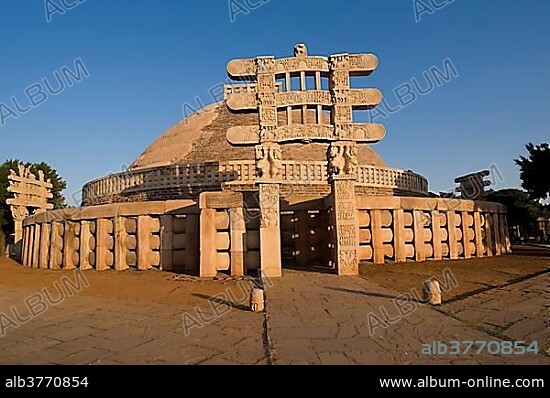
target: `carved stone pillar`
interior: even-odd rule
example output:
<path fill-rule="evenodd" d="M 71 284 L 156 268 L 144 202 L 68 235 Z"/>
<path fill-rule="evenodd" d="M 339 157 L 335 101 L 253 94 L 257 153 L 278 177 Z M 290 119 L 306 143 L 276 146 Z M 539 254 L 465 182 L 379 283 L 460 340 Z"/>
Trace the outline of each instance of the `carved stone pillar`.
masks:
<path fill-rule="evenodd" d="M 260 236 L 260 265 L 263 277 L 274 278 L 282 276 L 281 234 L 280 225 L 280 199 L 279 184 L 260 183 L 259 188 L 259 198 L 261 213 Z"/>
<path fill-rule="evenodd" d="M 201 207 L 200 212 L 200 278 L 212 278 L 217 276 L 217 267 L 218 263 L 216 245 L 216 209 L 204 208 Z"/>
<path fill-rule="evenodd" d="M 14 221 L 14 229 L 15 235 L 14 244 L 15 260 L 19 262 L 21 261 L 21 254 L 23 234 L 23 222 L 29 215 L 29 211 L 26 207 L 20 206 L 11 206 L 11 210 Z"/>
<path fill-rule="evenodd" d="M 332 190 L 334 217 L 334 224 L 336 240 L 335 245 L 335 262 L 338 275 L 359 275 L 359 264 L 358 249 L 359 241 L 358 232 L 359 228 L 357 222 L 355 198 L 355 178 L 351 176 L 333 176 L 331 180 Z"/>
<path fill-rule="evenodd" d="M 359 258 L 358 254 L 359 238 L 359 231 L 355 199 L 355 184 L 357 177 L 357 168 L 356 145 L 352 142 L 337 142 L 332 144 L 329 150 L 329 168 L 332 193 L 332 203 L 334 218 L 335 239 L 336 238 L 334 255 L 337 271 L 339 275 L 358 275 L 359 271 Z"/>
<path fill-rule="evenodd" d="M 243 207 L 230 208 L 231 257 L 231 275 L 237 277 L 244 276 L 246 272 L 244 259 L 246 248 L 246 228 Z"/>
<path fill-rule="evenodd" d="M 333 117 L 335 128 L 335 135 L 342 140 L 353 140 L 353 133 L 350 128 L 352 121 L 352 103 L 350 87 L 349 54 L 341 54 L 339 55 L 334 55 L 329 58 L 330 78 L 330 91 L 333 104 Z"/>
<path fill-rule="evenodd" d="M 280 184 L 282 169 L 282 152 L 280 146 L 276 143 L 272 141 L 276 138 L 273 134 L 274 128 L 261 115 L 260 118 L 262 127 L 260 137 L 261 145 L 256 146 L 256 161 L 257 183 L 259 186 L 259 200 L 261 213 L 260 234 L 260 266 L 263 277 L 275 278 L 282 276 L 282 258 L 280 218 Z"/>

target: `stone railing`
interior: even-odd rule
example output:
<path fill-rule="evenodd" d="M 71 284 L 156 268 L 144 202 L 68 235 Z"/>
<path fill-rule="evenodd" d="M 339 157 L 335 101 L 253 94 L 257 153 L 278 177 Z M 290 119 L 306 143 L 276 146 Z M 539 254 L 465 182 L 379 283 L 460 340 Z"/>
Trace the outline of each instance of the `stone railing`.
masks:
<path fill-rule="evenodd" d="M 109 202 L 107 198 L 111 197 L 116 201 L 116 196 L 137 194 L 143 192 L 174 189 L 186 189 L 190 191 L 218 189 L 223 185 L 254 185 L 257 179 L 255 161 L 230 161 L 220 163 L 184 164 L 138 170 L 109 175 L 86 184 L 83 189 L 83 204 L 86 205 Z M 424 177 L 411 172 L 388 168 L 372 166 L 360 166 L 358 170 L 358 178 L 357 185 L 376 188 L 394 189 L 413 193 L 424 194 L 428 193 L 428 182 Z M 280 180 L 287 184 L 316 185 L 326 185 L 328 181 L 328 169 L 327 162 L 283 161 Z"/>
<path fill-rule="evenodd" d="M 412 261 L 416 262 L 465 259 L 488 257 L 510 253 L 511 247 L 505 207 L 501 204 L 457 199 L 370 196 L 356 197 L 357 222 L 359 229 L 359 260 L 381 264 L 387 261 L 402 262 Z"/>
<path fill-rule="evenodd" d="M 199 209 L 196 201 L 190 200 L 116 204 L 79 208 L 69 208 L 37 214 L 26 218 L 23 225 L 23 236 L 21 248 L 21 263 L 25 266 L 35 268 L 73 270 L 73 269 L 102 271 L 111 269 L 121 271 L 131 268 L 141 270 L 159 269 L 178 272 L 197 271 L 199 264 Z"/>
<path fill-rule="evenodd" d="M 358 185 L 373 187 L 388 188 L 397 189 L 422 194 L 426 194 L 428 191 L 428 183 L 427 179 L 420 175 L 410 171 L 405 171 L 397 169 L 376 167 L 377 166 L 360 166 L 358 169 Z"/>

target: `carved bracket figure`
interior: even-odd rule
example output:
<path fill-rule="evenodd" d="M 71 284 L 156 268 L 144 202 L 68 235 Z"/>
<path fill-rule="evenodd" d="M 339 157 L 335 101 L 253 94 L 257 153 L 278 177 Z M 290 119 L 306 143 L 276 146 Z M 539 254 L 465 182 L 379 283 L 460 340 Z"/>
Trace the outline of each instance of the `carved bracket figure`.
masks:
<path fill-rule="evenodd" d="M 357 146 L 351 142 L 349 143 L 336 143 L 331 145 L 329 149 L 328 159 L 329 163 L 329 173 L 333 176 L 353 176 L 357 174 L 358 165 L 357 150 Z"/>
<path fill-rule="evenodd" d="M 280 146 L 276 144 L 264 144 L 256 147 L 256 166 L 259 178 L 275 180 L 280 177 L 282 169 L 282 152 Z"/>

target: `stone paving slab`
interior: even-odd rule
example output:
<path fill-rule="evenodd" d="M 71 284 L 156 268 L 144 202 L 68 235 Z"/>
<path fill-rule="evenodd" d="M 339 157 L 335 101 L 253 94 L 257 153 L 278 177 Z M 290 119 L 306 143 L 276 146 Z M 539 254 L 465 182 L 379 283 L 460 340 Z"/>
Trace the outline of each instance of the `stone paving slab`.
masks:
<path fill-rule="evenodd" d="M 241 303 L 228 303 L 228 311 L 218 315 L 206 296 L 200 299 L 200 318 L 195 305 L 155 303 L 109 298 L 99 298 L 76 294 L 17 328 L 8 328 L 4 337 L 0 339 L 0 364 L 312 364 L 550 364 L 550 358 L 544 354 L 513 356 L 482 354 L 428 356 L 421 353 L 422 345 L 435 341 L 468 340 L 500 341 L 505 338 L 544 342 L 548 340 L 547 275 L 542 275 L 501 288 L 496 288 L 446 304 L 437 309 L 415 302 L 406 303 L 415 309 L 403 316 L 394 300 L 401 292 L 382 287 L 361 277 L 339 277 L 327 274 L 286 271 L 284 277 L 267 290 L 267 310 L 265 314 L 255 314 L 244 310 Z M 15 305 L 24 315 L 24 299 L 36 292 L 26 288 L 4 286 L 0 290 L 0 313 L 11 314 L 10 308 Z M 185 312 L 201 323 L 186 335 L 182 317 Z M 220 292 L 237 285 L 225 283 L 219 286 Z M 372 323 L 377 320 L 386 324 L 377 326 Z M 181 288 L 177 294 L 187 294 Z"/>
<path fill-rule="evenodd" d="M 392 300 L 403 292 L 395 292 L 358 277 L 343 278 L 331 275 L 288 272 L 282 280 L 278 280 L 268 292 L 268 326 L 276 364 L 306 363 L 311 364 L 422 364 L 438 363 L 455 364 L 512 364 L 517 363 L 550 364 L 548 356 L 530 354 L 519 357 L 489 354 L 485 351 L 479 354 L 428 356 L 422 354 L 422 345 L 437 341 L 448 343 L 453 340 L 462 341 L 469 340 L 502 341 L 499 335 L 490 333 L 446 314 L 458 309 L 471 310 L 473 306 L 459 301 L 436 310 L 419 302 L 413 314 L 402 317 Z M 507 288 L 501 292 L 490 291 L 485 293 L 493 298 L 486 306 L 474 307 L 493 319 L 524 319 L 526 323 L 524 334 L 540 332 L 543 318 L 538 309 L 531 309 L 525 314 L 507 310 L 507 293 L 524 294 L 522 289 L 529 289 L 534 301 L 545 286 L 543 275 L 520 285 Z M 376 314 L 380 320 L 386 319 L 383 314 L 388 314 L 387 327 L 379 326 L 369 331 L 369 314 Z M 278 322 L 291 319 L 291 328 Z M 501 312 L 497 308 L 505 308 Z M 289 302 L 293 305 L 284 305 Z"/>
<path fill-rule="evenodd" d="M 201 328 L 193 328 L 189 336 L 185 335 L 182 318 L 182 313 L 187 312 L 196 317 L 196 307 L 188 307 L 130 302 L 122 300 L 100 299 L 75 295 L 18 328 L 7 328 L 5 337 L 0 338 L 0 364 L 196 364 L 205 362 L 212 363 L 260 363 L 265 360 L 263 341 L 263 315 L 240 310 L 233 310 Z M 24 309 L 22 300 L 35 292 L 17 288 L 0 290 L 0 312 L 11 316 L 10 307 L 16 305 Z M 208 316 L 213 316 L 208 300 L 204 300 L 203 313 Z"/>

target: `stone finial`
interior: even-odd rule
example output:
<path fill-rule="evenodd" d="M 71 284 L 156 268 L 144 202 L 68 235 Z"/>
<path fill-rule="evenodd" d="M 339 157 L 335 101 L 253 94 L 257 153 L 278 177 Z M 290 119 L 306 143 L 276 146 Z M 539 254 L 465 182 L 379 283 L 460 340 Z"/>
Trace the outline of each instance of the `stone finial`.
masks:
<path fill-rule="evenodd" d="M 428 301 L 430 305 L 441 305 L 442 301 L 441 290 L 439 282 L 432 280 L 428 280 L 423 283 L 424 299 Z"/>
<path fill-rule="evenodd" d="M 306 45 L 301 43 L 300 44 L 296 44 L 294 48 L 294 56 L 300 58 L 304 58 L 308 56 L 308 50 Z"/>

